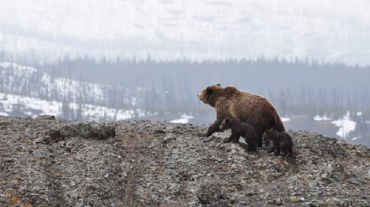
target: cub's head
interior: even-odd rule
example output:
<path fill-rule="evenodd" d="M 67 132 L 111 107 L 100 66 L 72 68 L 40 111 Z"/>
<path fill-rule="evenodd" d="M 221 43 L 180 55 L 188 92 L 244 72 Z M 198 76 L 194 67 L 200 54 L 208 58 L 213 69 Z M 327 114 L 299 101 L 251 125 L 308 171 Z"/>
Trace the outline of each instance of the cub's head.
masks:
<path fill-rule="evenodd" d="M 225 118 L 227 119 L 224 119 L 221 123 L 219 127 L 221 130 L 226 130 L 230 128 L 229 126 L 230 122 L 229 118 Z"/>
<path fill-rule="evenodd" d="M 199 99 L 205 103 L 205 104 L 209 104 L 210 106 L 214 107 L 217 100 L 217 95 L 220 90 L 223 89 L 220 85 L 221 84 L 215 84 L 217 85 L 213 85 L 209 86 L 202 90 L 202 92 L 197 95 Z"/>

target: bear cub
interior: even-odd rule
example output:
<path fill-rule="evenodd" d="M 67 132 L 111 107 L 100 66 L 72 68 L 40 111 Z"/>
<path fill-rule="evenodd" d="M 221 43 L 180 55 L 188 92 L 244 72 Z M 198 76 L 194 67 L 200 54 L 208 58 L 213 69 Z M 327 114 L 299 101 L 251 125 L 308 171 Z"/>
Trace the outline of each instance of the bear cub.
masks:
<path fill-rule="evenodd" d="M 269 151 L 269 153 L 274 152 L 276 149 L 275 155 L 279 155 L 281 150 L 286 156 L 288 156 L 289 157 L 293 155 L 293 142 L 291 137 L 286 131 L 280 132 L 273 129 L 269 129 L 264 133 L 263 138 L 265 141 L 270 140 L 273 142 L 273 146 Z"/>
<path fill-rule="evenodd" d="M 251 124 L 245 123 L 242 122 L 237 119 L 229 118 L 225 118 L 221 123 L 219 127 L 220 130 L 224 130 L 231 129 L 231 133 L 230 137 L 226 140 L 223 142 L 229 142 L 233 141 L 234 143 L 238 143 L 240 136 L 244 137 L 245 141 L 248 145 L 249 151 L 257 151 L 258 141 L 258 139 L 255 131 L 253 126 Z"/>

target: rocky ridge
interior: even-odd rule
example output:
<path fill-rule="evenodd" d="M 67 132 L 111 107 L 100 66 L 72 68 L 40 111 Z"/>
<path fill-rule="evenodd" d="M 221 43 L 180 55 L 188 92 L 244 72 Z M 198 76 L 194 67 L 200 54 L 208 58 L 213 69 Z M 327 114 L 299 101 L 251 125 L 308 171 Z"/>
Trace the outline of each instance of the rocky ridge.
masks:
<path fill-rule="evenodd" d="M 370 149 L 364 146 L 341 141 L 308 131 L 288 131 L 295 143 L 295 156 L 291 158 L 277 157 L 266 152 L 269 147 L 264 147 L 256 153 L 250 153 L 243 143 L 236 144 L 222 143 L 223 139 L 227 138 L 230 132 L 217 133 L 207 139 L 203 134 L 208 127 L 150 121 L 121 121 L 109 123 L 82 122 L 58 120 L 9 117 L 0 116 L 0 206 L 226 206 L 336 206 L 347 207 L 352 206 L 361 207 L 370 206 Z"/>

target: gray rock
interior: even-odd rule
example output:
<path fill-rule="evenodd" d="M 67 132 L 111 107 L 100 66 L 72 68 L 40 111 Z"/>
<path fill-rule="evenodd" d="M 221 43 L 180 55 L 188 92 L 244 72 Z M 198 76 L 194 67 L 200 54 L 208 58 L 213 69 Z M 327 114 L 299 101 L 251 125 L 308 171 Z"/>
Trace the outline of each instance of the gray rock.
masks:
<path fill-rule="evenodd" d="M 163 139 L 162 143 L 165 144 L 166 144 L 174 140 L 176 140 L 176 136 L 173 134 L 170 134 L 166 135 Z"/>
<path fill-rule="evenodd" d="M 211 204 L 219 201 L 222 197 L 221 191 L 221 187 L 220 183 L 207 181 L 208 182 L 205 182 L 200 185 L 198 190 L 196 194 L 198 199 L 199 199 L 200 203 L 205 204 Z"/>
<path fill-rule="evenodd" d="M 277 198 L 279 199 L 276 199 L 275 203 L 277 204 L 275 205 L 283 205 L 283 200 L 281 198 Z"/>
<path fill-rule="evenodd" d="M 35 118 L 37 120 L 56 120 L 54 115 L 40 115 Z"/>
<path fill-rule="evenodd" d="M 71 125 L 67 125 L 63 126 L 56 130 L 50 130 L 47 134 L 56 133 L 60 134 L 63 138 L 79 136 L 85 138 L 102 139 L 106 139 L 115 137 L 115 128 L 112 124 L 85 123 L 79 122 L 81 123 Z"/>

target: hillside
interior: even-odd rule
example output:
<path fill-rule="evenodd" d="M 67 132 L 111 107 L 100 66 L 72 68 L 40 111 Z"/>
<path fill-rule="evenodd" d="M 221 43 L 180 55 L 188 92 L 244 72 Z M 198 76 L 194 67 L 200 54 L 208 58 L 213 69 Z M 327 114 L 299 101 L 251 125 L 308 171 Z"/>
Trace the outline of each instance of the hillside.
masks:
<path fill-rule="evenodd" d="M 291 206 L 351 206 L 362 207 L 369 206 L 370 190 L 370 149 L 361 145 L 353 144 L 326 137 L 316 133 L 304 131 L 288 131 L 296 144 L 296 155 L 292 158 L 276 157 L 266 152 L 266 146 L 256 154 L 247 152 L 243 144 L 226 144 L 221 142 L 230 132 L 218 133 L 207 139 L 203 135 L 207 127 L 151 121 L 121 121 L 109 123 L 102 123 L 8 117 L 0 116 L 0 206 L 160 206 L 274 206 L 278 205 Z"/>

